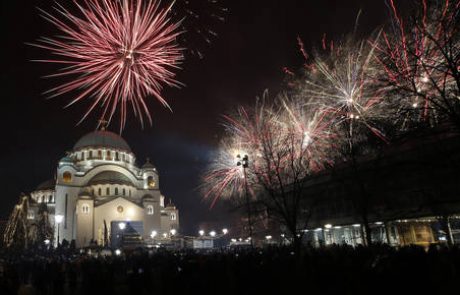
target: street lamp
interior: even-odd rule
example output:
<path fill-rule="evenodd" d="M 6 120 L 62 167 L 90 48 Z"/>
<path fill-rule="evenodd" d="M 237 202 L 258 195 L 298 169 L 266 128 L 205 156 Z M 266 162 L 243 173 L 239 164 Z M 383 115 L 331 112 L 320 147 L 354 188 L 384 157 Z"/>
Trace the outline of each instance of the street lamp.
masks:
<path fill-rule="evenodd" d="M 199 234 L 200 236 L 204 236 L 205 232 L 204 230 L 199 230 Z"/>
<path fill-rule="evenodd" d="M 153 239 L 157 236 L 157 231 L 153 230 L 155 231 L 152 231 L 150 237 L 151 235 L 152 240 Z"/>
<path fill-rule="evenodd" d="M 245 186 L 246 203 L 247 207 L 248 222 L 249 234 L 250 239 L 251 247 L 253 246 L 252 237 L 252 228 L 251 213 L 250 206 L 249 193 L 247 177 L 246 170 L 248 168 L 249 162 L 248 155 L 244 155 L 242 158 L 239 154 L 235 157 L 237 157 L 237 166 L 241 166 L 243 169 L 243 174 Z"/>
<path fill-rule="evenodd" d="M 212 231 L 209 233 L 211 237 L 215 237 L 216 236 L 216 232 L 214 231 Z"/>
<path fill-rule="evenodd" d="M 224 234 L 225 236 L 228 232 L 228 229 L 226 228 L 222 229 L 223 236 Z"/>
<path fill-rule="evenodd" d="M 60 224 L 63 220 L 64 216 L 62 215 L 55 215 L 55 221 L 57 225 L 57 246 L 59 246 L 60 240 Z"/>
<path fill-rule="evenodd" d="M 170 232 L 170 233 L 173 237 L 177 232 L 176 229 L 171 229 Z"/>

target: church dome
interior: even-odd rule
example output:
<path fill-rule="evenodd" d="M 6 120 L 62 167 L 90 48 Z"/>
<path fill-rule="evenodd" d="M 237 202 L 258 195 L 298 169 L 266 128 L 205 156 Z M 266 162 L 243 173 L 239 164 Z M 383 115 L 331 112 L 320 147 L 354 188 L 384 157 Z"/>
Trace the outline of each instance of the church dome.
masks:
<path fill-rule="evenodd" d="M 41 183 L 41 184 L 37 186 L 36 191 L 47 190 L 54 190 L 55 188 L 56 183 L 54 179 L 51 179 L 46 181 Z"/>
<path fill-rule="evenodd" d="M 103 147 L 116 149 L 131 152 L 131 148 L 123 138 L 117 134 L 106 130 L 98 130 L 87 134 L 80 139 L 74 146 L 74 150 L 77 150 L 88 147 Z"/>
<path fill-rule="evenodd" d="M 114 171 L 105 171 L 98 174 L 91 179 L 88 183 L 88 185 L 105 184 L 118 184 L 133 185 L 130 179 L 122 173 Z"/>

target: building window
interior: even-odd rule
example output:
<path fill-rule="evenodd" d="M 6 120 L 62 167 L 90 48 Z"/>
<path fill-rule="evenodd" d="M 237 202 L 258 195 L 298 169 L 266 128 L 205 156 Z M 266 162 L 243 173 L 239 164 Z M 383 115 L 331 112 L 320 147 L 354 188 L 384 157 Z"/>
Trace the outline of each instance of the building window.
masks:
<path fill-rule="evenodd" d="M 132 191 L 130 189 L 129 191 L 129 195 L 131 198 L 132 194 Z"/>
<path fill-rule="evenodd" d="M 122 206 L 118 206 L 117 209 L 117 211 L 118 213 L 122 213 L 124 210 Z"/>
<path fill-rule="evenodd" d="M 171 213 L 170 217 L 172 221 L 173 220 L 176 220 L 177 217 L 175 213 Z"/>
<path fill-rule="evenodd" d="M 122 161 L 125 162 L 125 154 L 123 152 L 122 157 Z"/>
<path fill-rule="evenodd" d="M 147 184 L 149 188 L 154 188 L 156 184 L 153 176 L 149 176 L 147 179 Z"/>
<path fill-rule="evenodd" d="M 102 190 L 100 187 L 98 190 L 98 195 L 101 196 L 102 194 Z"/>
<path fill-rule="evenodd" d="M 126 190 L 127 189 L 123 188 L 123 196 L 126 196 Z"/>
<path fill-rule="evenodd" d="M 110 189 L 108 186 L 106 189 L 106 195 L 110 195 Z"/>
<path fill-rule="evenodd" d="M 88 204 L 83 204 L 82 207 L 82 213 L 87 214 L 89 214 L 90 208 Z"/>
<path fill-rule="evenodd" d="M 115 154 L 115 160 L 118 161 L 119 161 L 119 154 L 117 151 Z"/>
<path fill-rule="evenodd" d="M 28 220 L 33 219 L 34 219 L 34 211 L 33 210 L 29 210 L 27 214 L 27 219 L 30 219 Z"/>
<path fill-rule="evenodd" d="M 72 181 L 72 177 L 71 173 L 67 171 L 68 172 L 64 172 L 63 175 L 63 181 L 66 183 L 70 183 Z"/>
<path fill-rule="evenodd" d="M 111 160 L 111 152 L 109 151 L 107 151 L 106 155 L 106 159 L 109 160 Z"/>
<path fill-rule="evenodd" d="M 89 151 L 89 159 L 92 159 L 93 155 L 93 152 L 91 151 Z"/>
<path fill-rule="evenodd" d="M 148 205 L 147 208 L 147 214 L 149 215 L 153 215 L 154 213 L 154 209 L 153 205 Z"/>
<path fill-rule="evenodd" d="M 101 159 L 102 159 L 102 151 L 100 150 L 98 150 L 98 158 Z"/>
<path fill-rule="evenodd" d="M 115 190 L 115 195 L 118 195 L 119 191 L 118 192 L 118 187 L 116 187 Z"/>

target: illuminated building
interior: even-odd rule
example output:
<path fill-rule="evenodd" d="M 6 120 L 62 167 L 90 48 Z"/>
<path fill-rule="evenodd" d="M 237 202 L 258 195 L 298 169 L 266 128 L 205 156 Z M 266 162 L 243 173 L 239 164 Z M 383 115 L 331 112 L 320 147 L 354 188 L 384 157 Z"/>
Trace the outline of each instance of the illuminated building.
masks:
<path fill-rule="evenodd" d="M 85 135 L 76 143 L 71 152 L 59 161 L 55 178 L 39 185 L 31 194 L 32 203 L 28 217 L 32 221 L 36 217 L 39 205 L 43 203 L 47 204 L 51 223 L 54 227 L 55 237 L 55 245 L 59 234 L 59 242 L 75 240 L 77 247 L 83 247 L 95 242 L 99 245 L 108 245 L 109 241 L 115 241 L 120 233 L 120 223 L 126 223 L 128 229 L 132 235 L 133 230 L 144 239 L 149 239 L 153 231 L 160 234 L 169 233 L 171 229 L 179 230 L 179 211 L 171 202 L 165 205 L 165 197 L 161 192 L 158 172 L 152 163 L 148 160 L 140 167 L 136 165 L 136 158 L 129 145 L 121 136 L 106 130 L 98 130 Z M 61 219 L 62 215 L 62 221 L 54 222 Z"/>

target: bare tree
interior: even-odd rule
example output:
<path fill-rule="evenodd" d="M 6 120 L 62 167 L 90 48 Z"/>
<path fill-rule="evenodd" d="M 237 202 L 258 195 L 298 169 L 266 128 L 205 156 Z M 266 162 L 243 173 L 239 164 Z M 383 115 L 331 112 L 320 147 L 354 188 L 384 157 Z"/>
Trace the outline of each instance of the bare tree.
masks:
<path fill-rule="evenodd" d="M 401 122 L 403 130 L 425 125 L 432 126 L 440 122 L 448 121 L 460 132 L 460 21 L 459 17 L 460 7 L 460 1 L 456 1 L 424 1 L 425 5 L 417 5 L 407 17 L 401 16 L 393 2 L 393 21 L 377 39 L 374 43 L 377 49 L 376 60 L 380 70 L 376 72 L 376 80 L 396 110 L 394 119 Z"/>
<path fill-rule="evenodd" d="M 307 225 L 311 209 L 307 207 L 307 197 L 304 193 L 304 179 L 310 174 L 321 169 L 323 162 L 322 155 L 327 152 L 325 147 L 327 132 L 319 112 L 315 111 L 284 94 L 278 96 L 271 103 L 266 92 L 263 99 L 258 100 L 255 107 L 251 109 L 241 108 L 234 114 L 226 117 L 227 139 L 223 141 L 220 150 L 221 156 L 217 157 L 218 161 L 211 166 L 204 178 L 208 196 L 217 194 L 237 197 L 241 203 L 248 189 L 250 197 L 250 207 L 261 212 L 266 212 L 270 218 L 285 226 L 297 250 L 300 246 L 303 232 Z M 233 158 L 238 156 L 247 160 L 241 167 L 231 163 Z"/>

